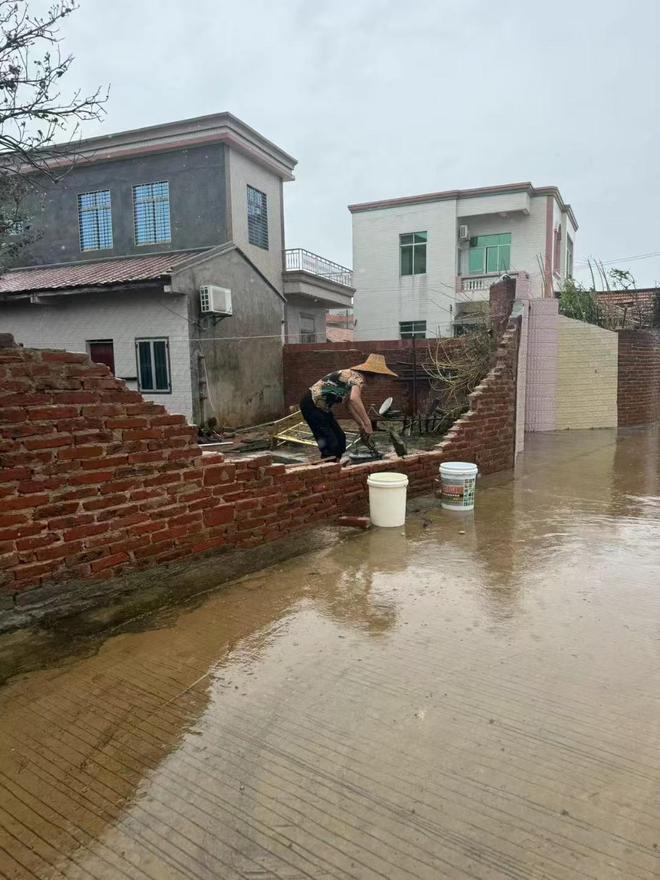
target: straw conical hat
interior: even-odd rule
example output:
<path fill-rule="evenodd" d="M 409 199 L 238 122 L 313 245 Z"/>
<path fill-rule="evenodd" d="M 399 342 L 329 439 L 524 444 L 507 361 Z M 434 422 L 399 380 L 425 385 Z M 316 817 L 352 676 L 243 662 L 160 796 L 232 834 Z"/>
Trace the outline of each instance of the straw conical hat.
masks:
<path fill-rule="evenodd" d="M 368 357 L 365 362 L 353 367 L 354 370 L 376 374 L 389 375 L 397 378 L 397 374 L 388 368 L 383 355 L 371 353 Z"/>

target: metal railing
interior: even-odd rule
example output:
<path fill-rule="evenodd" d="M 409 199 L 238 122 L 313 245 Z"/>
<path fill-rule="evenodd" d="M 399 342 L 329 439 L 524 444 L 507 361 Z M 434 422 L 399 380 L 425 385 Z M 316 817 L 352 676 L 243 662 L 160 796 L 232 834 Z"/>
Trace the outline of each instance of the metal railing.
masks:
<path fill-rule="evenodd" d="M 285 271 L 304 271 L 333 282 L 348 287 L 352 287 L 352 271 L 346 267 L 324 258 L 305 249 L 298 248 L 285 250 Z"/>

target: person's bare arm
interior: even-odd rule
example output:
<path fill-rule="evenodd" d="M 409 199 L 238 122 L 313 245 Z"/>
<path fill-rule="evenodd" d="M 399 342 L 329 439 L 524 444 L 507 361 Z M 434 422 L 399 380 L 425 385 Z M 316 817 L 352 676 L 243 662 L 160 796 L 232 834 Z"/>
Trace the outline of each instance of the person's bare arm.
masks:
<path fill-rule="evenodd" d="M 363 403 L 361 395 L 361 390 L 360 386 L 355 385 L 351 388 L 351 392 L 347 404 L 348 409 L 351 416 L 355 421 L 360 429 L 369 435 L 373 433 L 371 422 Z"/>

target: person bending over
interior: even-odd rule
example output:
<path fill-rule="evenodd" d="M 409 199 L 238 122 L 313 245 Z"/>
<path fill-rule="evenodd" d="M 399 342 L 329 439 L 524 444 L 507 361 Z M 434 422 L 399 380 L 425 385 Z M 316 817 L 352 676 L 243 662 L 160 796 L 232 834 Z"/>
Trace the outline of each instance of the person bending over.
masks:
<path fill-rule="evenodd" d="M 300 403 L 300 409 L 316 440 L 322 459 L 339 461 L 346 451 L 346 436 L 332 412 L 332 407 L 339 403 L 345 402 L 351 417 L 356 423 L 361 435 L 369 437 L 373 432 L 371 422 L 362 399 L 362 389 L 366 386 L 367 378 L 382 376 L 396 377 L 398 375 L 388 368 L 382 355 L 370 354 L 365 362 L 353 367 L 332 372 L 316 382 L 307 390 Z"/>

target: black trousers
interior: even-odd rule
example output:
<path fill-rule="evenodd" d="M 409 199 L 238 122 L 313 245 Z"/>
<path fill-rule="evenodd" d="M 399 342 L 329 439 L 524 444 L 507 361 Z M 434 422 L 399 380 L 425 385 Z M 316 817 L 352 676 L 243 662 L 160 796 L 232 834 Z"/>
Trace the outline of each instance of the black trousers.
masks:
<path fill-rule="evenodd" d="M 346 450 L 346 436 L 332 413 L 321 410 L 313 403 L 311 392 L 307 391 L 299 404 L 302 415 L 309 426 L 317 442 L 322 458 L 339 460 Z"/>

